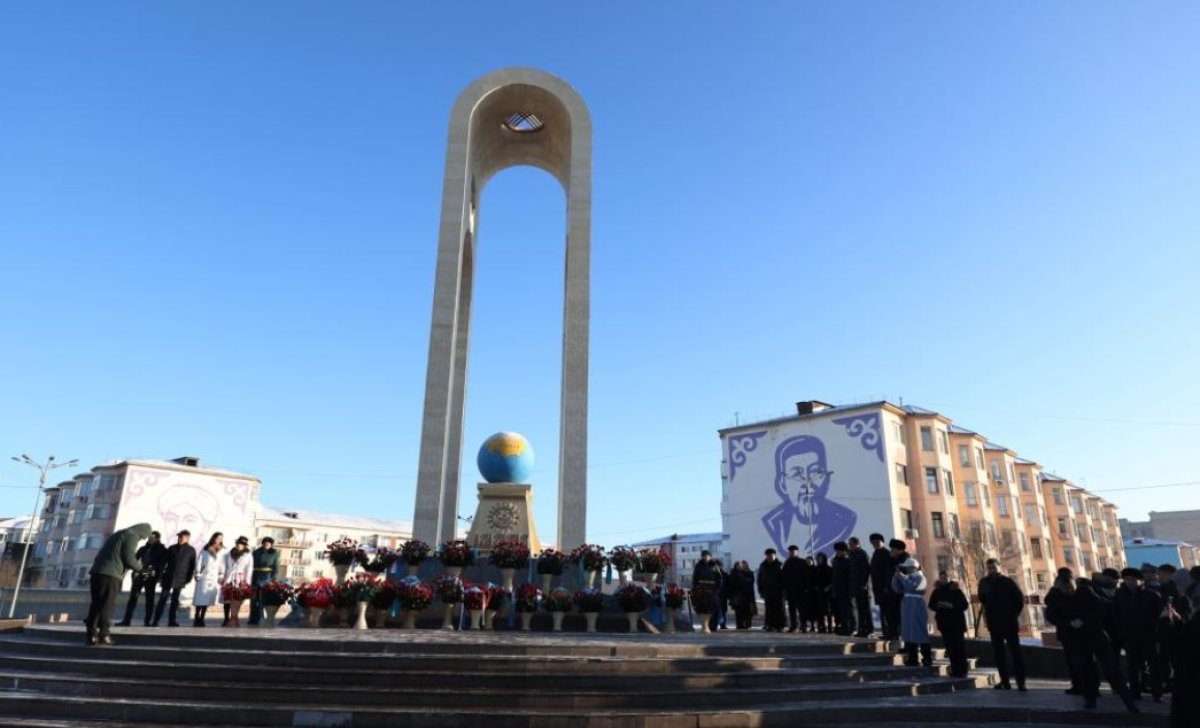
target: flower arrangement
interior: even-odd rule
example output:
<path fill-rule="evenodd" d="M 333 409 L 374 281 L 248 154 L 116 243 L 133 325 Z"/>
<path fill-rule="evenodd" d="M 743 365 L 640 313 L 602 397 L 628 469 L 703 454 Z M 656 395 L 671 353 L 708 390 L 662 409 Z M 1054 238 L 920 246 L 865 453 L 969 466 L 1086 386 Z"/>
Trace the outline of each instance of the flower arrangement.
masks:
<path fill-rule="evenodd" d="M 376 574 L 387 572 L 399 558 L 398 552 L 386 547 L 381 547 L 376 549 L 368 562 L 364 564 L 364 569 L 369 572 Z"/>
<path fill-rule="evenodd" d="M 592 612 L 601 612 L 605 601 L 605 595 L 600 590 L 592 589 L 581 589 L 574 594 L 573 599 L 574 603 L 579 607 L 580 611 L 585 613 Z"/>
<path fill-rule="evenodd" d="M 502 586 L 489 584 L 487 588 L 488 598 L 488 604 L 487 609 L 499 610 L 503 608 L 509 598 L 509 593 Z"/>
<path fill-rule="evenodd" d="M 469 610 L 482 610 L 487 608 L 488 600 L 488 594 L 486 590 L 474 585 L 472 585 L 465 590 L 462 599 L 465 608 Z"/>
<path fill-rule="evenodd" d="M 364 564 L 367 559 L 365 551 L 361 549 L 356 541 L 348 538 L 342 538 L 328 544 L 325 552 L 329 561 L 336 566 L 349 566 L 355 563 Z"/>
<path fill-rule="evenodd" d="M 452 567 L 465 567 L 473 564 L 474 556 L 471 546 L 464 540 L 452 540 L 442 544 L 437 553 L 437 558 L 442 562 L 443 566 Z"/>
<path fill-rule="evenodd" d="M 350 603 L 359 602 L 370 602 L 379 590 L 379 583 L 377 577 L 368 573 L 359 573 L 344 583 L 339 589 L 343 597 L 343 601 Z"/>
<path fill-rule="evenodd" d="M 414 579 L 402 582 L 397 586 L 398 596 L 402 607 L 407 610 L 418 612 L 428 609 L 434 598 L 434 589 L 429 583 Z"/>
<path fill-rule="evenodd" d="M 696 613 L 703 614 L 711 614 L 716 611 L 717 605 L 717 596 L 714 590 L 707 588 L 693 588 L 690 593 L 691 604 Z"/>
<path fill-rule="evenodd" d="M 678 609 L 683 607 L 686 596 L 685 591 L 675 583 L 671 583 L 660 589 L 665 602 L 665 607 Z"/>
<path fill-rule="evenodd" d="M 393 604 L 397 599 L 399 590 L 398 585 L 390 581 L 383 580 L 378 582 L 378 587 L 376 593 L 371 599 L 371 605 L 377 609 L 390 609 Z"/>
<path fill-rule="evenodd" d="M 520 541 L 502 541 L 494 545 L 490 558 L 490 563 L 499 568 L 506 568 L 523 569 L 527 567 L 530 556 L 530 550 L 527 544 Z"/>
<path fill-rule="evenodd" d="M 553 548 L 548 548 L 543 550 L 537 559 L 536 566 L 537 574 L 544 575 L 548 574 L 557 576 L 562 574 L 568 558 L 566 554 Z"/>
<path fill-rule="evenodd" d="M 638 571 L 642 573 L 651 574 L 663 574 L 671 564 L 671 557 L 665 550 L 658 548 L 647 548 L 638 552 Z"/>
<path fill-rule="evenodd" d="M 638 556 L 636 551 L 632 548 L 628 546 L 617 546 L 609 553 L 608 560 L 615 570 L 619 572 L 629 571 L 635 568 L 638 563 Z"/>
<path fill-rule="evenodd" d="M 301 585 L 296 592 L 296 601 L 305 608 L 327 608 L 333 606 L 334 600 L 334 593 L 336 588 L 330 580 L 323 577 Z"/>
<path fill-rule="evenodd" d="M 514 597 L 516 611 L 520 613 L 531 613 L 536 611 L 541 594 L 540 589 L 532 583 L 527 582 L 517 587 Z"/>
<path fill-rule="evenodd" d="M 221 588 L 221 598 L 223 602 L 243 601 L 251 598 L 252 594 L 252 589 L 249 583 L 239 581 L 224 584 Z"/>
<path fill-rule="evenodd" d="M 399 551 L 399 558 L 406 564 L 412 566 L 418 566 L 426 560 L 429 556 L 431 549 L 429 545 L 422 541 L 413 539 L 405 542 L 401 547 Z"/>
<path fill-rule="evenodd" d="M 340 608 L 353 606 L 354 601 L 351 597 L 351 593 L 342 586 L 333 586 L 333 606 Z"/>
<path fill-rule="evenodd" d="M 261 600 L 265 606 L 281 606 L 289 602 L 295 595 L 295 589 L 290 585 L 285 582 L 275 580 L 271 580 L 259 586 L 259 592 Z"/>
<path fill-rule="evenodd" d="M 649 591 L 642 586 L 628 585 L 617 591 L 616 596 L 618 603 L 624 612 L 641 612 L 647 609 L 650 605 L 651 595 Z"/>
<path fill-rule="evenodd" d="M 567 590 L 560 587 L 555 589 L 543 599 L 543 605 L 546 610 L 550 612 L 569 612 L 572 607 L 572 594 Z"/>
<path fill-rule="evenodd" d="M 446 604 L 452 604 L 461 602 L 463 598 L 464 589 L 462 581 L 456 577 L 450 576 L 442 576 L 434 581 L 434 588 L 441 601 Z"/>
<path fill-rule="evenodd" d="M 570 555 L 570 562 L 582 564 L 583 570 L 588 571 L 597 572 L 602 570 L 607 562 L 607 558 L 604 547 L 592 544 L 584 544 L 575 548 Z"/>

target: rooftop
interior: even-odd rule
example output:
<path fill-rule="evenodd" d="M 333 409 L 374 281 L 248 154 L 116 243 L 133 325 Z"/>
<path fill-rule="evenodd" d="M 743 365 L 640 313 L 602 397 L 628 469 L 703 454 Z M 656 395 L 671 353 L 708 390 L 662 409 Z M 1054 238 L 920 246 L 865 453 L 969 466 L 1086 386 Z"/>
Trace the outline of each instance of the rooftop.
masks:
<path fill-rule="evenodd" d="M 1191 544 L 1181 541 L 1138 537 L 1123 540 L 1126 550 L 1142 547 L 1175 547 L 1182 546 L 1194 548 Z"/>
<path fill-rule="evenodd" d="M 356 516 L 295 509 L 282 509 L 261 504 L 255 518 L 261 521 L 277 522 L 281 524 L 294 525 L 329 526 L 365 531 L 372 533 L 389 533 L 412 534 L 412 523 L 408 521 L 389 520 L 370 517 Z"/>
<path fill-rule="evenodd" d="M 671 534 L 659 538 L 641 541 L 630 545 L 637 547 L 646 547 L 655 546 L 667 543 L 697 543 L 718 542 L 723 540 L 724 534 L 720 532 L 707 532 L 705 533 L 683 534 Z"/>

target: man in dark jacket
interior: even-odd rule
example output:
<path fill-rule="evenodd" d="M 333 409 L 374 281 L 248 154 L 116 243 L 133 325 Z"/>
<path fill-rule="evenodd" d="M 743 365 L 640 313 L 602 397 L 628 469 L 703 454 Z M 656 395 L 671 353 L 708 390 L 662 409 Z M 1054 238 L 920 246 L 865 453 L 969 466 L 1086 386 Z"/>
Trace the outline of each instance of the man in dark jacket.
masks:
<path fill-rule="evenodd" d="M 1155 702 L 1161 702 L 1163 689 L 1160 662 L 1157 658 L 1157 628 L 1158 620 L 1163 611 L 1163 602 L 1158 593 L 1143 586 L 1143 573 L 1135 568 L 1126 568 L 1121 572 L 1122 584 L 1116 591 L 1115 604 L 1117 629 L 1125 650 L 1130 688 L 1135 699 L 1140 699 L 1142 691 L 1148 688 Z"/>
<path fill-rule="evenodd" d="M 114 532 L 99 549 L 90 571 L 91 602 L 85 622 L 87 645 L 114 645 L 110 636 L 112 611 L 126 571 L 140 572 L 143 567 L 137 555 L 139 543 L 148 537 L 152 529 L 149 523 L 140 523 Z"/>
<path fill-rule="evenodd" d="M 940 572 L 935 586 L 929 598 L 929 609 L 934 612 L 936 625 L 943 638 L 952 677 L 967 677 L 968 665 L 965 650 L 965 636 L 967 625 L 965 614 L 969 606 L 965 595 L 956 582 L 950 580 L 947 572 Z"/>
<path fill-rule="evenodd" d="M 719 563 L 713 560 L 710 550 L 702 550 L 700 560 L 696 564 L 693 570 L 692 581 L 692 588 L 700 587 L 710 589 L 714 595 L 718 595 L 718 601 L 724 586 L 724 573 L 720 567 Z M 710 618 L 710 629 L 718 629 L 719 617 L 715 609 Z"/>
<path fill-rule="evenodd" d="M 851 583 L 851 594 L 856 610 L 856 617 L 857 629 L 854 636 L 865 638 L 871 636 L 873 629 L 873 621 L 868 593 L 868 586 L 870 579 L 870 559 L 856 536 L 848 539 Z"/>
<path fill-rule="evenodd" d="M 1025 668 L 1019 637 L 1019 620 L 1025 606 L 1024 594 L 1014 580 L 1000 573 L 998 560 L 989 558 L 986 562 L 987 575 L 981 580 L 977 591 L 989 631 L 996 664 L 1001 680 L 996 689 L 1011 689 L 1010 676 L 1006 648 L 1011 657 L 1018 690 L 1025 691 Z"/>
<path fill-rule="evenodd" d="M 261 539 L 260 548 L 254 550 L 252 554 L 253 561 L 251 609 L 249 623 L 251 625 L 257 625 L 261 620 L 263 609 L 260 593 L 261 586 L 276 578 L 279 564 L 278 553 L 274 548 L 274 539 L 268 536 Z"/>
<path fill-rule="evenodd" d="M 123 620 L 116 625 L 124 627 L 130 626 L 141 592 L 145 592 L 145 603 L 144 626 L 151 626 L 155 605 L 155 594 L 157 582 L 165 561 L 167 551 L 161 540 L 160 532 L 152 531 L 145 545 L 141 546 L 136 554 L 143 566 L 143 570 L 133 575 L 131 591 L 126 606 Z"/>
<path fill-rule="evenodd" d="M 1075 663 L 1074 671 L 1080 681 L 1086 709 L 1094 709 L 1099 692 L 1099 678 L 1095 665 L 1099 663 L 1103 674 L 1115 693 L 1120 696 L 1130 712 L 1139 712 L 1115 660 L 1102 625 L 1100 605 L 1094 592 L 1089 588 L 1078 588 L 1072 576 L 1060 572 L 1051 591 L 1059 592 L 1052 598 L 1049 594 L 1046 599 L 1045 618 L 1059 630 L 1068 654 Z"/>
<path fill-rule="evenodd" d="M 178 627 L 177 615 L 181 590 L 192 582 L 195 574 L 196 562 L 196 550 L 189 544 L 190 532 L 182 529 L 177 535 L 177 543 L 168 548 L 161 577 L 162 591 L 156 608 L 152 626 L 158 626 L 169 599 L 168 627 Z"/>
<path fill-rule="evenodd" d="M 788 632 L 796 632 L 799 627 L 807 573 L 807 568 L 804 560 L 799 554 L 799 548 L 795 545 L 789 545 L 787 558 L 782 565 L 782 575 L 787 604 L 788 624 Z"/>
<path fill-rule="evenodd" d="M 834 556 L 831 563 L 832 573 L 832 590 L 835 625 L 835 634 L 847 636 L 854 632 L 854 618 L 852 602 L 852 582 L 851 563 L 848 552 L 848 545 L 844 542 L 839 541 L 834 544 Z"/>
<path fill-rule="evenodd" d="M 758 591 L 764 602 L 764 630 L 781 632 L 784 628 L 786 623 L 786 617 L 784 611 L 784 586 L 781 563 L 777 557 L 775 549 L 768 548 L 758 570 L 757 583 Z"/>
<path fill-rule="evenodd" d="M 880 628 L 882 635 L 886 640 L 896 638 L 898 631 L 896 624 L 892 622 L 890 608 L 888 603 L 892 596 L 890 585 L 896 566 L 887 547 L 884 537 L 878 533 L 872 533 L 869 539 L 874 549 L 870 559 L 870 577 L 872 593 L 880 614 Z"/>

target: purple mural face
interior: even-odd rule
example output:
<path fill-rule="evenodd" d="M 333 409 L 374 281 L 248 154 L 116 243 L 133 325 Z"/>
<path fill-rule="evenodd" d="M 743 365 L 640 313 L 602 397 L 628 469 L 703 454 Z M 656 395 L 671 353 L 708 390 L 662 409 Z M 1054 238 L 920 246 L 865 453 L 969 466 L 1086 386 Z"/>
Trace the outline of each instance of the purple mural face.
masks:
<path fill-rule="evenodd" d="M 858 515 L 852 510 L 829 499 L 832 471 L 827 467 L 824 443 L 817 437 L 805 435 L 787 439 L 780 443 L 775 453 L 775 490 L 783 502 L 767 513 L 762 520 L 764 527 L 778 549 L 782 551 L 792 536 L 792 525 L 800 524 L 799 536 L 804 540 L 803 552 L 810 554 L 828 549 L 837 541 L 844 540 L 851 535 Z"/>

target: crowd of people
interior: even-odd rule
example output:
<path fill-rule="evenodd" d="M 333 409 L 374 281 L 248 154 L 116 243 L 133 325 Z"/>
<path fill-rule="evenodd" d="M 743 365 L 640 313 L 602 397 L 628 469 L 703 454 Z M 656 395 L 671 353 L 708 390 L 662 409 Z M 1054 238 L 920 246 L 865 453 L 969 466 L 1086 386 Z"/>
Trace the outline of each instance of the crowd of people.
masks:
<path fill-rule="evenodd" d="M 132 584 L 123 619 L 117 626 L 131 626 L 140 599 L 144 598 L 144 627 L 158 627 L 166 612 L 168 627 L 179 627 L 178 616 L 181 591 L 194 582 L 194 627 L 206 627 L 207 609 L 221 601 L 221 590 L 227 585 L 249 585 L 251 592 L 250 624 L 258 624 L 263 612 L 257 588 L 276 577 L 279 564 L 272 537 L 263 538 L 259 548 L 251 551 L 247 537 L 238 537 L 232 548 L 225 549 L 222 533 L 213 533 L 199 553 L 190 543 L 190 531 L 183 530 L 176 534 L 176 543 L 168 547 L 162 544 L 160 534 L 145 522 L 114 532 L 98 551 L 90 571 L 91 601 L 85 623 L 87 645 L 113 645 L 111 616 L 126 572 L 133 572 Z M 239 618 L 225 603 L 223 626 L 237 625 Z"/>

